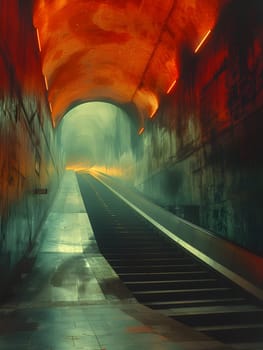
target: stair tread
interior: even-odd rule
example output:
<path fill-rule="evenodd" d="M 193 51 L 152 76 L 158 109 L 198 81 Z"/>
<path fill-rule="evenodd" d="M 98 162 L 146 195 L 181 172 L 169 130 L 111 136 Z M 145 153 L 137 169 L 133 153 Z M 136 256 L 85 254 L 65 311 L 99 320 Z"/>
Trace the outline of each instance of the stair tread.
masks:
<path fill-rule="evenodd" d="M 219 287 L 217 288 L 208 288 L 184 289 L 175 290 L 173 289 L 161 290 L 143 291 L 134 291 L 133 294 L 149 294 L 166 293 L 177 293 L 190 292 L 194 292 L 205 291 L 203 292 L 210 291 L 222 291 L 231 290 L 231 288 L 225 287 Z"/>
<path fill-rule="evenodd" d="M 239 297 L 235 298 L 226 298 L 208 299 L 204 299 L 206 300 L 200 299 L 185 300 L 173 301 L 161 301 L 163 302 L 157 301 L 147 302 L 143 303 L 148 306 L 152 306 L 163 305 L 163 306 L 168 305 L 175 305 L 186 304 L 203 303 L 211 303 L 215 304 L 217 302 L 228 302 L 241 301 L 239 302 L 245 301 L 245 298 Z"/>
<path fill-rule="evenodd" d="M 129 285 L 136 284 L 140 284 L 138 285 L 145 284 L 154 284 L 158 283 L 162 284 L 169 283 L 182 283 L 187 282 L 185 283 L 192 282 L 203 282 L 216 281 L 218 280 L 212 278 L 210 279 L 200 279 L 178 280 L 177 279 L 173 280 L 162 280 L 144 281 L 131 281 L 125 282 L 125 284 Z"/>
<path fill-rule="evenodd" d="M 198 327 L 194 327 L 195 330 L 200 331 L 214 331 L 227 330 L 231 330 L 244 329 L 242 330 L 248 329 L 252 329 L 263 328 L 263 323 L 257 323 L 255 324 L 239 324 L 223 325 L 205 326 Z"/>
<path fill-rule="evenodd" d="M 220 313 L 225 314 L 223 313 L 227 313 L 252 312 L 263 312 L 263 309 L 256 306 L 255 305 L 245 304 L 246 305 L 242 305 L 224 306 L 225 305 L 219 306 L 212 306 L 188 307 L 178 308 L 174 309 L 164 310 L 162 311 L 168 316 L 176 316 L 185 315 L 189 316 L 194 315 L 202 315 Z"/>

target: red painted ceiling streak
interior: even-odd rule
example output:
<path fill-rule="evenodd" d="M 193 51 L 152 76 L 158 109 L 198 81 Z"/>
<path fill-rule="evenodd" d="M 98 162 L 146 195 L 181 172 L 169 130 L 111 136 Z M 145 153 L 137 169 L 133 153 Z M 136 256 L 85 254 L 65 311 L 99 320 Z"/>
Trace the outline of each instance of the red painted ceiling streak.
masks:
<path fill-rule="evenodd" d="M 220 10 L 227 0 L 147 0 L 105 0 L 100 1 L 90 0 L 35 0 L 34 15 L 34 25 L 38 28 L 42 55 L 43 72 L 46 77 L 49 91 L 49 98 L 53 111 L 53 118 L 57 123 L 71 104 L 77 101 L 105 100 L 123 104 L 134 103 L 143 117 L 150 117 L 157 110 L 160 101 L 171 85 L 180 75 L 180 51 L 183 45 L 193 51 L 209 29 L 213 29 Z"/>

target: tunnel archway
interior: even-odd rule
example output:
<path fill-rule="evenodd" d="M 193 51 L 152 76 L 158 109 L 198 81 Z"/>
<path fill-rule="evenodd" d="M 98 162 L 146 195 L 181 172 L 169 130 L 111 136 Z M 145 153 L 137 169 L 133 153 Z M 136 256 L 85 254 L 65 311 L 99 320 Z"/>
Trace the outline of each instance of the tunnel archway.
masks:
<path fill-rule="evenodd" d="M 155 115 L 164 96 L 172 91 L 179 76 L 185 50 L 194 55 L 205 37 L 213 30 L 219 13 L 228 0 L 179 1 L 175 0 L 162 1 L 140 0 L 119 1 L 113 0 L 96 1 L 64 0 L 50 2 L 46 0 L 34 0 L 34 23 L 37 33 L 39 49 L 41 53 L 43 72 L 48 93 L 54 124 L 57 125 L 69 107 L 77 103 L 95 100 L 109 101 L 129 108 L 135 107 L 140 119 L 151 118 Z"/>
<path fill-rule="evenodd" d="M 61 137 L 61 144 L 65 154 L 65 161 L 67 169 L 82 170 L 93 170 L 102 171 L 107 174 L 129 178 L 133 175 L 135 160 L 135 148 L 139 147 L 140 141 L 137 131 L 137 126 L 124 110 L 115 105 L 108 103 L 95 101 L 87 103 L 80 104 L 66 113 L 59 126 L 59 130 Z"/>
<path fill-rule="evenodd" d="M 89 1 L 79 0 L 2 0 L 0 28 L 0 88 L 1 92 L 0 149 L 0 221 L 1 225 L 0 244 L 0 271 L 6 283 L 19 260 L 30 250 L 38 238 L 38 230 L 56 193 L 64 168 L 59 139 L 60 122 L 65 114 L 78 105 L 90 101 L 108 101 L 126 110 L 137 126 L 132 143 L 141 142 L 142 146 L 134 152 L 136 169 L 135 186 L 151 199 L 184 219 L 208 229 L 214 234 L 261 256 L 263 251 L 262 184 L 262 101 L 263 53 L 262 0 L 242 2 L 238 0 L 166 0 Z M 138 137 L 144 127 L 138 128 L 145 121 L 145 131 L 142 137 Z M 156 120 L 143 120 L 156 115 Z"/>

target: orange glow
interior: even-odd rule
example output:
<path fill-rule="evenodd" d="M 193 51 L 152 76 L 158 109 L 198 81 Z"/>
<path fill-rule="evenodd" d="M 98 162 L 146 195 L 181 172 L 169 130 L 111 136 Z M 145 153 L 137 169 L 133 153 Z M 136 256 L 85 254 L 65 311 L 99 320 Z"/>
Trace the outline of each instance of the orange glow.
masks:
<path fill-rule="evenodd" d="M 168 89 L 166 93 L 169 94 L 175 85 L 177 81 L 177 79 L 175 79 Z"/>
<path fill-rule="evenodd" d="M 143 131 L 144 133 L 145 128 L 143 127 L 141 127 L 138 132 L 138 135 L 142 135 Z"/>
<path fill-rule="evenodd" d="M 152 97 L 151 100 L 151 108 L 152 110 L 150 114 L 150 118 L 154 118 L 153 117 L 157 111 L 159 107 L 159 105 L 157 97 L 154 96 L 155 98 Z"/>
<path fill-rule="evenodd" d="M 97 172 L 106 174 L 112 176 L 116 176 L 118 177 L 123 176 L 123 170 L 119 168 L 115 167 L 96 166 L 91 167 L 87 167 L 83 165 L 79 164 L 75 164 L 71 165 L 66 166 L 66 170 L 72 170 L 76 172 L 82 172 L 95 173 Z"/>
<path fill-rule="evenodd" d="M 194 53 L 197 53 L 200 48 L 203 44 L 211 32 L 211 30 L 210 28 L 203 38 L 194 51 Z"/>
<path fill-rule="evenodd" d="M 67 170 L 80 171 L 86 171 L 88 172 L 90 168 L 91 167 L 84 166 L 83 164 L 75 163 L 73 164 L 67 165 L 65 169 Z"/>
<path fill-rule="evenodd" d="M 194 47 L 197 38 L 214 26 L 221 9 L 230 0 L 208 0 L 196 1 L 182 0 L 178 1 L 168 0 L 152 0 L 136 1 L 132 0 L 84 1 L 60 0 L 55 1 L 45 0 L 34 0 L 34 26 L 39 31 L 38 35 L 39 47 L 41 49 L 42 69 L 50 84 L 48 92 L 53 109 L 52 113 L 56 126 L 71 105 L 77 102 L 100 101 L 109 101 L 120 105 L 135 106 L 142 117 L 150 118 L 156 113 L 158 106 L 171 83 L 171 77 L 178 78 L 181 56 L 181 50 L 186 46 Z"/>
<path fill-rule="evenodd" d="M 153 118 L 156 113 L 158 109 L 158 107 L 156 107 L 152 112 L 150 115 L 150 118 Z"/>
<path fill-rule="evenodd" d="M 42 51 L 40 38 L 38 28 L 36 28 L 37 37 L 39 50 L 41 52 Z"/>
<path fill-rule="evenodd" d="M 81 171 L 85 172 L 89 172 L 90 168 L 89 168 L 82 166 L 70 165 L 72 166 L 68 166 L 67 165 L 66 170 L 72 170 L 77 172 Z"/>
<path fill-rule="evenodd" d="M 49 89 L 46 75 L 44 75 L 45 84 L 47 92 Z"/>
<path fill-rule="evenodd" d="M 143 89 L 139 89 L 136 93 L 133 100 L 136 105 L 139 109 L 140 110 L 142 119 L 147 118 L 152 118 L 156 112 L 159 107 L 159 104 L 157 96 L 149 90 L 144 88 Z"/>
<path fill-rule="evenodd" d="M 123 175 L 123 170 L 119 168 L 115 167 L 108 167 L 110 168 L 103 166 L 92 166 L 94 167 L 90 168 L 89 172 L 97 172 L 104 173 L 111 176 L 117 176 L 119 177 Z"/>

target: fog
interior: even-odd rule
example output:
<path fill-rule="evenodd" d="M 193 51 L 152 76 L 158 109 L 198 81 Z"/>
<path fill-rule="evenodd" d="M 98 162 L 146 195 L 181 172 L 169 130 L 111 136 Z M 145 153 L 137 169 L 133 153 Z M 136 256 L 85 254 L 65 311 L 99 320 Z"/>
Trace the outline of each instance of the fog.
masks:
<path fill-rule="evenodd" d="M 76 169 L 85 168 L 85 169 L 96 168 L 105 172 L 115 172 L 115 174 L 127 175 L 133 173 L 134 156 L 132 150 L 132 139 L 135 133 L 138 139 L 137 131 L 131 120 L 123 110 L 109 103 L 95 102 L 90 102 L 78 106 L 68 112 L 63 119 L 62 124 L 62 134 L 61 138 L 64 151 L 67 168 L 72 168 Z"/>

